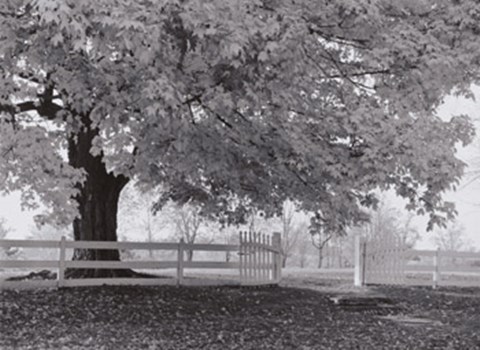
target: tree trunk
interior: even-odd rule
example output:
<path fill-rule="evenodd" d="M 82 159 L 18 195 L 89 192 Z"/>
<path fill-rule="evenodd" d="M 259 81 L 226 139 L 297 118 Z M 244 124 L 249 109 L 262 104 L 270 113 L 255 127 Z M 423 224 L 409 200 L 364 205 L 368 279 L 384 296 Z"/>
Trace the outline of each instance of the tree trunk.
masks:
<path fill-rule="evenodd" d="M 287 255 L 282 255 L 282 268 L 286 268 L 287 258 L 288 258 Z"/>
<path fill-rule="evenodd" d="M 343 253 L 343 244 L 341 243 L 339 244 L 338 253 L 338 266 L 339 268 L 343 268 L 344 264 Z"/>
<path fill-rule="evenodd" d="M 299 248 L 299 252 L 300 260 L 299 258 L 300 267 L 303 268 L 305 267 L 307 258 L 307 247 L 305 242 L 301 242 L 301 244 Z"/>
<path fill-rule="evenodd" d="M 318 249 L 319 254 L 318 257 L 319 258 L 318 261 L 318 268 L 322 268 L 323 266 L 323 246 Z"/>
<path fill-rule="evenodd" d="M 304 268 L 305 266 L 305 258 L 306 257 L 302 256 L 300 258 L 300 268 Z"/>
<path fill-rule="evenodd" d="M 190 262 L 192 262 L 193 258 L 193 252 L 194 254 L 193 250 L 186 250 L 187 257 L 187 261 Z"/>
<path fill-rule="evenodd" d="M 150 221 L 148 224 L 148 243 L 152 243 L 153 241 L 153 237 L 150 225 Z M 154 260 L 154 256 L 153 251 L 152 249 L 149 249 L 149 256 L 150 260 Z"/>
<path fill-rule="evenodd" d="M 102 154 L 94 156 L 90 153 L 93 139 L 98 135 L 98 130 L 90 128 L 90 121 L 87 117 L 82 119 L 85 124 L 83 128 L 69 137 L 68 149 L 69 161 L 73 167 L 83 169 L 86 173 L 86 179 L 84 183 L 78 185 L 79 192 L 74 199 L 78 202 L 79 217 L 74 220 L 73 225 L 74 238 L 78 241 L 86 240 L 91 241 L 117 241 L 117 212 L 120 193 L 130 179 L 122 175 L 116 176 L 112 173 L 107 171 Z M 120 257 L 118 250 L 85 249 L 74 249 L 73 260 L 102 260 L 119 261 Z M 131 275 L 133 271 L 127 270 L 87 269 L 71 269 L 66 272 L 66 277 L 97 277 L 120 276 L 125 277 Z"/>

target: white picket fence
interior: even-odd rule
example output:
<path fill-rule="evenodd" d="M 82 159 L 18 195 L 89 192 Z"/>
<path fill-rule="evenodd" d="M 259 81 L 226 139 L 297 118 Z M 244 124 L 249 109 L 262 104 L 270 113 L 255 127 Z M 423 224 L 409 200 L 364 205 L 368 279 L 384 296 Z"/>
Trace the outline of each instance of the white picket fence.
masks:
<path fill-rule="evenodd" d="M 30 280 L 14 281 L 0 280 L 0 288 L 61 287 L 112 285 L 217 285 L 221 284 L 242 285 L 278 284 L 281 278 L 281 241 L 279 233 L 274 233 L 273 237 L 257 233 L 248 233 L 240 232 L 239 244 L 189 244 L 181 240 L 177 243 L 114 242 L 104 241 L 69 241 L 62 237 L 60 241 L 46 240 L 0 240 L 0 247 L 7 248 L 15 247 L 22 248 L 55 248 L 59 251 L 58 260 L 0 260 L 0 269 L 57 269 L 57 280 Z M 67 260 L 66 254 L 67 249 L 101 249 L 165 251 L 177 251 L 176 259 L 165 261 L 101 261 Z M 99 278 L 65 279 L 65 270 L 76 268 L 101 269 L 175 269 L 175 278 Z M 221 252 L 236 252 L 239 256 L 238 261 L 186 261 L 184 252 L 189 250 L 194 251 Z M 238 272 L 231 280 L 224 280 L 201 278 L 185 278 L 185 269 L 232 269 Z"/>
<path fill-rule="evenodd" d="M 405 252 L 406 258 L 408 262 L 405 267 L 405 272 L 407 276 L 406 283 L 410 285 L 432 285 L 433 289 L 439 286 L 453 286 L 480 287 L 480 253 L 476 252 L 449 251 L 435 250 L 410 250 Z M 427 276 L 430 275 L 432 279 L 420 278 L 422 276 Z M 417 278 L 412 277 L 417 276 Z"/>
<path fill-rule="evenodd" d="M 441 286 L 465 286 L 480 287 L 480 253 L 474 252 L 408 249 L 397 240 L 367 240 L 356 236 L 355 245 L 355 255 L 354 286 L 362 286 L 368 284 L 413 285 L 430 285 L 434 288 Z"/>

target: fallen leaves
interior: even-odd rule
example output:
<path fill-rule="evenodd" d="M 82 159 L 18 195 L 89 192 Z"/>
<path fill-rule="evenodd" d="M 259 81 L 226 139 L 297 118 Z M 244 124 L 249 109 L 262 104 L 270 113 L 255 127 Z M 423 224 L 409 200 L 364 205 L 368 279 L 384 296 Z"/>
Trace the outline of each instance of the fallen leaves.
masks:
<path fill-rule="evenodd" d="M 402 312 L 411 316 L 434 319 L 442 323 L 443 327 L 406 327 L 384 316 L 393 315 L 398 309 L 380 309 L 375 313 L 346 309 L 333 303 L 327 293 L 297 288 L 263 288 L 257 289 L 197 287 L 98 287 L 57 290 L 0 291 L 0 347 L 8 349 L 252 349 L 351 349 L 359 348 L 381 349 L 388 345 L 391 349 L 447 347 L 454 349 L 474 348 L 480 341 L 480 335 L 472 328 L 461 328 L 462 323 L 480 324 L 478 299 L 448 295 L 422 288 L 387 288 L 381 292 L 398 305 L 402 305 Z"/>

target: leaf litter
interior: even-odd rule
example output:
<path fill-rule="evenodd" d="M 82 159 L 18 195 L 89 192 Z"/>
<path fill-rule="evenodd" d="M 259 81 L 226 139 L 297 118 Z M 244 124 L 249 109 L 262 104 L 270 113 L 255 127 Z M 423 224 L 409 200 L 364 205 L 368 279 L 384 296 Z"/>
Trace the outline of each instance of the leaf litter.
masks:
<path fill-rule="evenodd" d="M 20 291 L 8 290 L 0 291 L 0 349 L 302 349 L 386 349 L 444 349 L 470 349 L 480 347 L 480 335 L 475 326 L 480 324 L 480 308 L 478 299 L 448 295 L 456 291 L 438 289 L 389 287 L 377 288 L 376 295 L 384 295 L 395 308 L 378 307 L 373 313 L 374 305 L 353 310 L 333 301 L 338 295 L 326 291 L 287 287 L 270 288 L 206 287 L 175 287 L 171 286 L 151 287 L 130 286 L 126 287 L 104 286 L 84 288 L 25 290 Z M 406 327 L 402 320 L 430 320 L 433 322 L 417 322 L 415 327 Z"/>

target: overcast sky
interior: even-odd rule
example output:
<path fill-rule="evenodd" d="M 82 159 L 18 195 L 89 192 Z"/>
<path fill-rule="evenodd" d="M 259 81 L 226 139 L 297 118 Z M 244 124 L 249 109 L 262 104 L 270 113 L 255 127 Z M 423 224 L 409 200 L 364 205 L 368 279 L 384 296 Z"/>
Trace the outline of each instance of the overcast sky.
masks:
<path fill-rule="evenodd" d="M 448 194 L 445 198 L 456 203 L 459 212 L 458 221 L 462 223 L 465 227 L 467 237 L 478 250 L 480 249 L 480 179 L 471 182 L 472 172 L 478 169 L 480 172 L 480 142 L 477 141 L 465 148 L 459 149 L 459 157 L 469 164 L 465 179 L 457 192 Z M 34 213 L 27 211 L 25 212 L 21 210 L 19 202 L 19 194 L 15 193 L 7 197 L 0 197 L 0 217 L 7 219 L 7 225 L 13 229 L 8 237 L 13 238 L 22 238 L 27 236 L 34 224 L 32 217 Z M 478 98 L 478 102 L 461 98 L 448 97 L 445 102 L 439 110 L 439 115 L 446 119 L 450 118 L 452 115 L 467 114 L 475 121 L 478 135 L 480 132 L 480 88 L 477 88 L 473 91 Z M 416 222 L 418 228 L 422 235 L 422 241 L 418 243 L 418 248 L 433 248 L 431 240 L 432 233 L 425 232 L 426 224 L 426 220 L 419 218 Z M 402 206 L 401 201 L 393 201 L 401 208 Z"/>
<path fill-rule="evenodd" d="M 467 238 L 479 251 L 480 249 L 480 179 L 474 179 L 474 171 L 480 171 L 480 146 L 479 137 L 477 136 L 476 140 L 471 144 L 464 148 L 459 148 L 458 153 L 459 157 L 468 164 L 466 174 L 459 188 L 456 192 L 447 194 L 446 199 L 455 202 L 459 214 L 457 220 L 464 225 Z M 476 96 L 476 101 L 462 98 L 448 97 L 437 113 L 443 118 L 448 119 L 453 115 L 465 114 L 469 115 L 475 123 L 477 134 L 480 134 L 480 88 L 476 87 L 473 91 Z M 418 220 L 417 223 L 422 233 L 422 242 L 418 243 L 420 248 L 432 248 L 431 233 L 424 232 L 425 228 L 425 220 Z"/>

